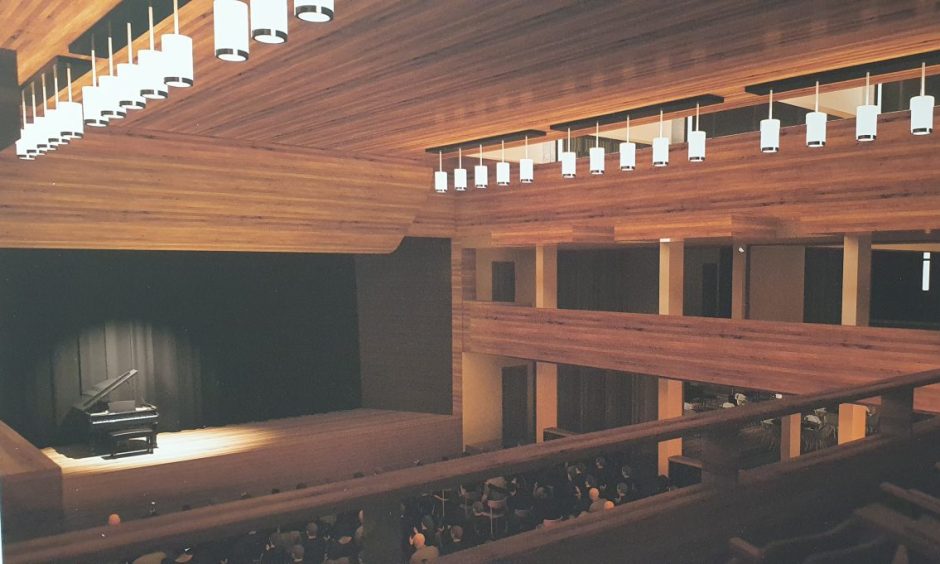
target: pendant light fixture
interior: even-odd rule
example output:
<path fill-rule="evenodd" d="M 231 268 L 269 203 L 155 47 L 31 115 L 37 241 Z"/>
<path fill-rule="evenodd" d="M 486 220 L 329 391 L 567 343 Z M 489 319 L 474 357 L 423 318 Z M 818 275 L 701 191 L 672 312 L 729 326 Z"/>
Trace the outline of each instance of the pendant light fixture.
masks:
<path fill-rule="evenodd" d="M 194 82 L 193 49 L 192 38 L 180 34 L 178 9 L 178 0 L 174 0 L 174 33 L 161 35 L 161 45 L 163 54 L 164 70 L 164 83 L 169 86 L 183 88 L 193 86 Z"/>
<path fill-rule="evenodd" d="M 82 138 L 84 135 L 84 126 L 82 105 L 72 100 L 72 89 L 71 66 L 69 63 L 66 68 L 67 80 L 68 100 L 59 104 L 58 111 L 60 118 L 60 125 L 62 137 L 69 140 Z M 57 67 L 55 76 L 57 81 Z"/>
<path fill-rule="evenodd" d="M 636 164 L 636 144 L 630 141 L 630 117 L 628 114 L 627 119 L 626 141 L 619 144 L 620 158 L 620 171 L 631 171 L 635 170 Z"/>
<path fill-rule="evenodd" d="M 688 133 L 688 160 L 691 162 L 704 162 L 706 157 L 706 133 L 700 129 L 700 108 L 697 102 L 696 107 L 694 129 Z"/>
<path fill-rule="evenodd" d="M 605 149 L 599 146 L 599 122 L 596 122 L 595 141 L 595 146 L 589 150 L 589 167 L 591 175 L 603 175 L 605 171 Z"/>
<path fill-rule="evenodd" d="M 815 87 L 815 102 L 814 111 L 806 114 L 806 146 L 813 148 L 818 148 L 826 146 L 827 132 L 827 114 L 819 111 L 819 82 L 817 81 Z"/>
<path fill-rule="evenodd" d="M 120 105 L 120 99 L 122 96 L 122 89 L 118 78 L 115 74 L 113 59 L 113 40 L 109 23 L 108 38 L 108 57 L 109 75 L 99 78 L 99 87 L 103 94 L 101 100 L 101 115 L 109 120 L 125 118 L 126 114 L 126 109 Z"/>
<path fill-rule="evenodd" d="M 120 80 L 121 92 L 119 103 L 122 107 L 128 110 L 137 110 L 146 108 L 147 100 L 141 95 L 142 87 L 142 82 L 140 78 L 140 68 L 134 64 L 133 51 L 133 36 L 131 23 L 127 21 L 127 46 L 128 62 L 124 63 L 118 64 L 118 75 Z"/>
<path fill-rule="evenodd" d="M 760 150 L 764 153 L 774 153 L 779 152 L 780 146 L 780 120 L 773 118 L 773 90 L 769 91 L 768 118 L 761 120 L 760 125 Z"/>
<path fill-rule="evenodd" d="M 933 127 L 935 98 L 931 95 L 926 95 L 926 64 L 922 62 L 922 69 L 920 94 L 910 99 L 911 125 L 911 133 L 915 135 L 926 135 L 932 133 Z"/>
<path fill-rule="evenodd" d="M 334 17 L 334 0 L 294 0 L 294 15 L 298 18 L 304 21 L 316 23 L 325 23 L 331 21 Z"/>
<path fill-rule="evenodd" d="M 149 40 L 149 49 L 139 51 L 137 57 L 140 70 L 139 75 L 141 94 L 144 98 L 157 100 L 168 98 L 168 88 L 164 81 L 166 74 L 164 66 L 164 54 L 155 49 L 155 38 L 152 2 L 148 2 Z"/>
<path fill-rule="evenodd" d="M 875 140 L 877 136 L 877 120 L 879 112 L 878 106 L 871 103 L 870 90 L 870 73 L 866 73 L 866 77 L 862 105 L 858 106 L 856 116 L 856 139 L 860 142 L 870 142 Z"/>
<path fill-rule="evenodd" d="M 223 61 L 234 62 L 243 62 L 249 59 L 249 16 L 248 5 L 240 0 L 214 0 L 213 7 L 213 13 L 215 56 Z"/>
<path fill-rule="evenodd" d="M 65 142 L 61 137 L 60 131 L 58 127 L 56 114 L 48 106 L 47 98 L 46 77 L 42 72 L 41 79 L 43 110 L 42 130 L 48 141 L 48 150 L 54 150 Z"/>
<path fill-rule="evenodd" d="M 526 184 L 530 184 L 534 182 L 534 159 L 529 158 L 528 145 L 528 136 L 526 136 L 524 143 L 524 158 L 520 160 L 519 167 L 520 183 Z"/>
<path fill-rule="evenodd" d="M 35 87 L 35 83 L 31 81 L 30 85 L 31 91 L 33 120 L 32 137 L 33 144 L 38 155 L 45 155 L 50 149 L 48 138 L 44 130 L 44 116 L 37 116 L 37 111 Z"/>
<path fill-rule="evenodd" d="M 507 187 L 510 183 L 510 164 L 505 161 L 505 142 L 501 140 L 501 160 L 496 165 L 496 181 L 498 186 Z"/>
<path fill-rule="evenodd" d="M 53 93 L 54 107 L 50 112 L 53 116 L 49 123 L 50 139 L 50 143 L 54 143 L 58 145 L 68 144 L 71 138 L 64 135 L 63 123 L 64 115 L 60 107 L 59 96 L 58 65 L 53 65 Z"/>
<path fill-rule="evenodd" d="M 251 37 L 258 42 L 269 44 L 280 44 L 286 42 L 288 38 L 288 5 L 287 0 L 250 0 Z"/>
<path fill-rule="evenodd" d="M 34 160 L 36 155 L 36 150 L 32 147 L 30 137 L 30 124 L 27 117 L 25 98 L 25 92 L 21 90 L 22 120 L 23 124 L 20 132 L 20 136 L 15 145 L 17 157 L 22 160 Z"/>
<path fill-rule="evenodd" d="M 467 170 L 462 167 L 462 148 L 458 147 L 458 168 L 454 170 L 454 179 L 455 191 L 461 192 L 466 191 L 468 185 L 467 174 Z"/>
<path fill-rule="evenodd" d="M 106 127 L 109 119 L 102 114 L 103 105 L 103 101 L 106 94 L 100 87 L 98 83 L 96 58 L 95 54 L 94 35 L 92 35 L 91 58 L 92 82 L 90 86 L 84 86 L 82 89 L 82 105 L 84 120 L 84 124 L 93 127 Z"/>
<path fill-rule="evenodd" d="M 486 189 L 488 185 L 488 167 L 483 164 L 483 147 L 481 143 L 479 150 L 479 164 L 475 166 L 474 173 L 475 187 L 478 189 Z"/>
<path fill-rule="evenodd" d="M 669 138 L 664 136 L 663 131 L 663 111 L 662 108 L 660 112 L 659 129 L 659 136 L 653 139 L 652 159 L 654 167 L 664 167 L 668 166 L 669 160 L 669 148 L 670 142 Z"/>
<path fill-rule="evenodd" d="M 567 133 L 567 151 L 563 151 L 561 154 L 562 176 L 566 179 L 572 179 L 576 177 L 576 155 L 571 149 L 571 132 L 569 127 Z"/>
<path fill-rule="evenodd" d="M 448 189 L 447 173 L 443 170 L 442 161 L 442 151 L 439 151 L 439 170 L 435 172 L 434 178 L 435 192 L 440 193 L 446 193 Z"/>

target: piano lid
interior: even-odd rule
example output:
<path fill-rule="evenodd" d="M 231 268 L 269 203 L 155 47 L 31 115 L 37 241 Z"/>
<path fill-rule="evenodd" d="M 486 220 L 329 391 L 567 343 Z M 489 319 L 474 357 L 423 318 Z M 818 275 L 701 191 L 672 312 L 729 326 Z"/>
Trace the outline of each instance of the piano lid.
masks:
<path fill-rule="evenodd" d="M 96 385 L 88 391 L 82 393 L 81 399 L 73 404 L 73 408 L 80 411 L 87 412 L 99 401 L 115 389 L 123 384 L 138 373 L 137 369 L 132 369 L 119 376 L 103 381 Z"/>

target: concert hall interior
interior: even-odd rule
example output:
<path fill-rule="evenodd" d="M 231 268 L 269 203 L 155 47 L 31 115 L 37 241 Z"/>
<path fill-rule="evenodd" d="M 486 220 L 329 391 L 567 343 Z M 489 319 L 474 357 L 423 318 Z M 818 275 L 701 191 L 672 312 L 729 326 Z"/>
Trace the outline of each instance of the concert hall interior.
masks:
<path fill-rule="evenodd" d="M 940 562 L 940 134 L 933 130 L 940 79 L 940 4 L 932 0 L 671 0 L 85 0 L 3 0 L 0 11 L 0 564 L 72 563 L 616 563 Z"/>

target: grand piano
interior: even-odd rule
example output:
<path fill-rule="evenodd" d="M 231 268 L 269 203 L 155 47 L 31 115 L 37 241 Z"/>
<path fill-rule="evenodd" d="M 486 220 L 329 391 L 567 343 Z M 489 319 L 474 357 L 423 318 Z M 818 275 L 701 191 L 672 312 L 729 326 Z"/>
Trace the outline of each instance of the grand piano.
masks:
<path fill-rule="evenodd" d="M 106 402 L 107 395 L 138 374 L 137 369 L 132 369 L 119 376 L 103 381 L 83 393 L 81 399 L 73 404 L 67 419 L 73 436 L 80 437 L 89 442 L 93 449 L 103 442 L 103 438 L 116 431 L 140 428 L 151 428 L 153 435 L 153 446 L 156 446 L 156 437 L 159 418 L 157 407 L 148 403 L 138 403 L 133 400 L 128 401 Z"/>

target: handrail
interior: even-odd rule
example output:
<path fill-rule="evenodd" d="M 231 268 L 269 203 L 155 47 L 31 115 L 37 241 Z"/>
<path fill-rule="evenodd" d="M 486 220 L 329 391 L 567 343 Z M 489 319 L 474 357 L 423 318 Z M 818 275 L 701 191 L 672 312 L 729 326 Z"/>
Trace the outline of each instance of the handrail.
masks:
<path fill-rule="evenodd" d="M 725 410 L 690 415 L 664 421 L 653 421 L 448 461 L 253 499 L 236 501 L 138 521 L 129 521 L 116 528 L 99 527 L 21 542 L 8 546 L 4 554 L 8 564 L 85 559 L 124 555 L 165 546 L 190 542 L 194 538 L 211 540 L 243 533 L 254 528 L 262 528 L 272 523 L 304 520 L 313 515 L 358 509 L 372 505 L 398 501 L 414 495 L 452 486 L 456 483 L 482 480 L 497 475 L 529 471 L 555 463 L 581 459 L 634 445 L 658 442 L 697 432 L 720 432 L 752 422 L 803 412 L 820 406 L 835 405 L 908 390 L 940 382 L 940 369 L 933 369 L 851 388 L 809 396 L 798 396 Z"/>

